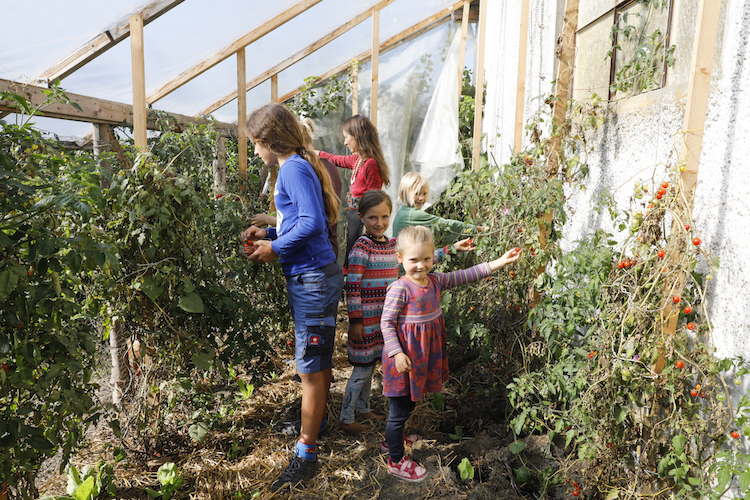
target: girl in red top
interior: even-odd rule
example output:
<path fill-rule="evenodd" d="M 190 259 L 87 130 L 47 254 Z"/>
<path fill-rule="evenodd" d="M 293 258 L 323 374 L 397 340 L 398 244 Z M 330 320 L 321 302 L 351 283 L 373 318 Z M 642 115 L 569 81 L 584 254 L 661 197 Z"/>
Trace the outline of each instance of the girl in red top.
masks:
<path fill-rule="evenodd" d="M 375 189 L 379 189 L 390 184 L 390 173 L 383 154 L 377 130 L 369 119 L 361 115 L 355 115 L 342 123 L 342 130 L 345 144 L 353 154 L 345 156 L 333 155 L 322 151 L 318 152 L 321 158 L 330 161 L 339 167 L 352 169 L 350 189 L 346 196 L 349 206 L 347 219 L 348 223 L 345 268 L 348 264 L 348 256 L 356 240 L 362 235 L 363 225 L 358 215 L 359 200 L 365 192 Z"/>

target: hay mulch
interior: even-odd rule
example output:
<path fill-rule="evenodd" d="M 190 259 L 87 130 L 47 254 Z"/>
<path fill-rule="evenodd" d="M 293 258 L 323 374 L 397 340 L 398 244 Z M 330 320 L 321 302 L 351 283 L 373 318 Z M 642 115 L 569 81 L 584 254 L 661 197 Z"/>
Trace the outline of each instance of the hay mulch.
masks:
<path fill-rule="evenodd" d="M 351 369 L 346 356 L 345 331 L 339 332 L 337 349 L 334 355 L 334 378 L 328 405 L 329 421 L 328 429 L 318 440 L 319 471 L 315 477 L 291 491 L 270 493 L 269 485 L 285 469 L 296 440 L 273 432 L 272 425 L 279 421 L 298 420 L 301 401 L 301 385 L 293 380 L 295 366 L 280 360 L 276 365 L 283 371 L 278 378 L 258 388 L 228 419 L 232 432 L 212 431 L 201 444 L 189 439 L 187 428 L 168 438 L 174 449 L 166 456 L 149 456 L 145 453 L 129 451 L 127 459 L 114 465 L 119 498 L 147 498 L 144 488 L 161 489 L 155 475 L 159 465 L 167 461 L 174 461 L 185 478 L 185 483 L 173 497 L 207 500 L 256 498 L 325 499 L 508 499 L 525 498 L 513 479 L 513 458 L 507 450 L 507 440 L 489 428 L 468 438 L 454 440 L 447 436 L 457 423 L 457 411 L 447 406 L 439 412 L 431 407 L 428 399 L 421 401 L 407 424 L 407 433 L 419 433 L 423 439 L 406 452 L 429 469 L 429 476 L 421 483 L 408 483 L 387 474 L 386 455 L 380 454 L 379 443 L 384 439 L 385 421 L 374 423 L 372 431 L 356 437 L 347 435 L 337 424 L 344 391 Z M 85 445 L 71 462 L 79 468 L 87 464 L 94 465 L 100 460 L 113 463 L 112 449 L 119 443 L 105 423 L 88 433 Z M 375 412 L 387 415 L 386 398 L 382 395 L 381 374 L 377 369 L 372 389 L 372 407 Z M 66 480 L 64 475 L 56 474 L 39 487 L 44 494 L 65 494 Z M 465 482 L 460 479 L 456 466 L 466 456 L 475 467 L 475 479 Z M 346 318 L 338 324 L 346 326 Z M 450 394 L 450 382 L 445 391 Z"/>

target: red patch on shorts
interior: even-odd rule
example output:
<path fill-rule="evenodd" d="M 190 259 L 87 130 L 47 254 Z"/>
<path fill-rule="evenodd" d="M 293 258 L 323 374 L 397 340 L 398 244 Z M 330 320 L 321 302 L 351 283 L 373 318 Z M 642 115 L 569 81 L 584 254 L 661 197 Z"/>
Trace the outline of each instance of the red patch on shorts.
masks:
<path fill-rule="evenodd" d="M 309 345 L 314 346 L 318 346 L 320 345 L 321 337 L 317 335 L 311 335 L 309 339 Z"/>

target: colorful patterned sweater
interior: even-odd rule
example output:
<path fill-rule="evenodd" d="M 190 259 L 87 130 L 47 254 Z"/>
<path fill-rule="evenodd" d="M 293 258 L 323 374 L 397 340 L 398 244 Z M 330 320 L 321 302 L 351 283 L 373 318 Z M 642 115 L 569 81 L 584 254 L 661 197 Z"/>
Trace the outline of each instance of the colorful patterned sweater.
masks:
<path fill-rule="evenodd" d="M 397 239 L 393 238 L 386 242 L 377 242 L 366 236 L 361 236 L 355 243 L 350 254 L 345 287 L 346 291 L 348 314 L 350 323 L 362 323 L 364 327 L 363 342 L 356 342 L 349 338 L 347 345 L 348 358 L 351 365 L 367 366 L 379 361 L 382 353 L 383 341 L 380 325 L 381 316 L 388 286 L 399 278 L 399 265 L 395 251 Z M 436 262 L 441 261 L 448 252 L 447 246 L 436 251 L 434 257 Z"/>

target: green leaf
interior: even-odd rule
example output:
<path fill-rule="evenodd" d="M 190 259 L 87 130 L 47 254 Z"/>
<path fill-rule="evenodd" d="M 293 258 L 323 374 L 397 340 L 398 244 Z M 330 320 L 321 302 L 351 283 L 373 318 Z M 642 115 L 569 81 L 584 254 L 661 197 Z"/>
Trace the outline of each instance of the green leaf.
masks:
<path fill-rule="evenodd" d="M 157 472 L 157 479 L 162 485 L 173 484 L 179 473 L 179 472 L 175 463 L 171 462 L 166 462 L 160 466 Z"/>
<path fill-rule="evenodd" d="M 69 495 L 73 495 L 82 482 L 77 469 L 75 466 L 71 465 L 68 471 L 67 476 L 67 486 L 66 490 Z"/>
<path fill-rule="evenodd" d="M 628 412 L 625 408 L 618 406 L 617 406 L 614 411 L 614 415 L 616 419 L 616 424 L 621 424 L 627 417 Z"/>
<path fill-rule="evenodd" d="M 688 442 L 688 438 L 684 435 L 680 434 L 672 438 L 672 445 L 675 451 L 678 456 L 683 454 L 685 446 Z"/>
<path fill-rule="evenodd" d="M 157 286 L 152 277 L 148 276 L 143 276 L 142 281 L 141 289 L 152 301 L 156 301 L 156 300 L 164 291 L 163 287 Z"/>
<path fill-rule="evenodd" d="M 516 481 L 520 487 L 522 486 L 531 480 L 533 476 L 530 469 L 525 466 L 519 468 L 514 470 Z"/>
<path fill-rule="evenodd" d="M 750 486 L 750 471 L 746 470 L 738 474 L 740 491 L 743 492 L 747 491 Z"/>
<path fill-rule="evenodd" d="M 73 494 L 73 497 L 77 500 L 90 500 L 95 484 L 95 480 L 93 476 L 90 476 L 79 486 Z"/>
<path fill-rule="evenodd" d="M 3 300 L 7 299 L 17 286 L 20 278 L 26 270 L 21 265 L 15 264 L 0 274 L 0 296 Z"/>
<path fill-rule="evenodd" d="M 204 305 L 200 297 L 197 293 L 192 293 L 182 296 L 179 300 L 179 307 L 187 312 L 194 313 L 203 314 L 204 310 Z"/>
<path fill-rule="evenodd" d="M 198 352 L 193 354 L 191 358 L 192 361 L 195 366 L 201 369 L 206 371 L 211 368 L 211 364 L 213 357 L 212 353 L 208 352 Z"/>
<path fill-rule="evenodd" d="M 509 451 L 514 454 L 517 454 L 524 450 L 527 444 L 523 441 L 515 441 L 509 445 Z"/>
<path fill-rule="evenodd" d="M 458 470 L 460 474 L 461 479 L 465 481 L 469 480 L 474 478 L 474 468 L 468 458 L 464 457 L 458 466 Z"/>
<path fill-rule="evenodd" d="M 204 422 L 199 422 L 189 426 L 189 434 L 192 439 L 198 442 L 203 442 L 208 434 L 208 425 Z"/>
<path fill-rule="evenodd" d="M 115 437 L 120 438 L 122 434 L 119 419 L 115 419 L 111 421 L 110 420 L 109 424 L 115 436 Z"/>
<path fill-rule="evenodd" d="M 718 472 L 717 477 L 718 484 L 716 485 L 716 489 L 720 491 L 725 489 L 726 485 L 728 484 L 731 478 L 731 472 L 729 466 L 725 466 L 720 468 Z"/>
<path fill-rule="evenodd" d="M 146 487 L 145 490 L 147 494 L 150 498 L 157 498 L 161 496 L 161 493 L 154 490 L 148 487 Z"/>

